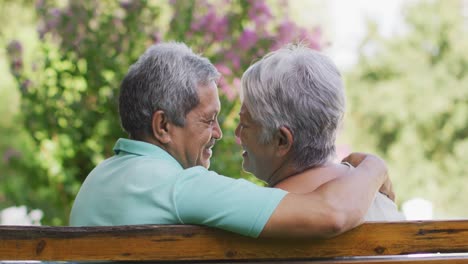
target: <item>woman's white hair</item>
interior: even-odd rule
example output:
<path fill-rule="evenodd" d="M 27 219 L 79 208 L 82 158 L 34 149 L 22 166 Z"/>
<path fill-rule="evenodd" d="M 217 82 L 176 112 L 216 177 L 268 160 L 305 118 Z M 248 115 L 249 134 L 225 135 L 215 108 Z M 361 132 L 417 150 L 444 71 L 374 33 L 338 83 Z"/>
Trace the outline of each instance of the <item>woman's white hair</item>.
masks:
<path fill-rule="evenodd" d="M 294 139 L 292 151 L 295 164 L 300 170 L 324 164 L 331 157 L 335 155 L 335 143 L 337 130 L 343 117 L 345 109 L 345 97 L 343 84 L 340 73 L 332 61 L 324 55 L 302 45 L 290 45 L 270 53 L 260 60 L 249 67 L 242 77 L 241 99 L 254 120 L 262 126 L 262 132 L 259 140 L 262 144 L 270 142 L 274 134 L 282 126 L 286 127 L 292 132 Z"/>

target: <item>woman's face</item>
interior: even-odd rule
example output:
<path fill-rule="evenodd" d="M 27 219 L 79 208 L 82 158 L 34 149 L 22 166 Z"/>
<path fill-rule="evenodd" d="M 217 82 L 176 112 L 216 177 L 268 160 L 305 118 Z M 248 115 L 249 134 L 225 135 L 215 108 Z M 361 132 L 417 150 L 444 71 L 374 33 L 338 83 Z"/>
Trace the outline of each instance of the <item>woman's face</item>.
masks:
<path fill-rule="evenodd" d="M 240 113 L 240 120 L 235 132 L 236 137 L 240 139 L 242 147 L 244 151 L 242 155 L 243 157 L 243 166 L 244 170 L 253 174 L 258 178 L 264 181 L 268 182 L 271 177 L 276 170 L 278 161 L 275 157 L 275 149 L 272 143 L 263 144 L 259 142 L 262 127 L 253 119 L 243 103 Z"/>

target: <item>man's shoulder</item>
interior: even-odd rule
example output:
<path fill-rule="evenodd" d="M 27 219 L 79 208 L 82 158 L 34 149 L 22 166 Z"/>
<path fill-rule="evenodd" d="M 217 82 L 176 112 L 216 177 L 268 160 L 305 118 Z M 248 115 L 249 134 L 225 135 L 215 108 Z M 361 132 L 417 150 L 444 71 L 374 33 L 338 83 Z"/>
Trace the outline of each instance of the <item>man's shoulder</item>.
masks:
<path fill-rule="evenodd" d="M 102 162 L 89 174 L 76 197 L 70 217 L 72 225 L 116 225 L 157 223 L 162 224 L 179 223 L 175 217 L 171 199 L 178 172 L 183 170 L 169 161 L 155 157 L 132 155 L 116 155 Z"/>
<path fill-rule="evenodd" d="M 101 171 L 106 170 L 110 170 L 118 172 L 133 171 L 145 172 L 152 173 L 157 173 L 161 172 L 168 173 L 178 173 L 183 170 L 181 166 L 177 163 L 172 160 L 162 158 L 158 157 L 149 156 L 129 155 L 117 155 L 107 159 L 99 164 L 95 169 Z"/>
<path fill-rule="evenodd" d="M 211 182 L 212 184 L 221 183 L 223 184 L 237 182 L 241 182 L 254 185 L 254 184 L 243 179 L 237 179 L 225 176 L 214 171 L 208 169 L 202 166 L 195 166 L 188 168 L 184 169 L 178 172 L 179 180 L 182 181 L 190 181 L 207 182 Z"/>

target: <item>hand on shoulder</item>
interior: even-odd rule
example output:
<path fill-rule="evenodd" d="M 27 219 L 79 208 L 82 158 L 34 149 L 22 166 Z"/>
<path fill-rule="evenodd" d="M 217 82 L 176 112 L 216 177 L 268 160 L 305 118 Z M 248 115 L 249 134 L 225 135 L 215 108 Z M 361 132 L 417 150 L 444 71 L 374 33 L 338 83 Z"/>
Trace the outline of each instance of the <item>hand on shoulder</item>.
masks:
<path fill-rule="evenodd" d="M 386 164 L 384 160 L 377 156 L 372 154 L 355 152 L 356 153 L 352 153 L 343 159 L 342 162 L 349 162 L 352 166 L 357 167 L 374 172 L 383 179 L 383 183 L 379 191 L 380 192 L 388 197 L 393 201 L 395 201 L 395 194 L 393 190 L 392 183 L 388 174 L 388 169 Z"/>

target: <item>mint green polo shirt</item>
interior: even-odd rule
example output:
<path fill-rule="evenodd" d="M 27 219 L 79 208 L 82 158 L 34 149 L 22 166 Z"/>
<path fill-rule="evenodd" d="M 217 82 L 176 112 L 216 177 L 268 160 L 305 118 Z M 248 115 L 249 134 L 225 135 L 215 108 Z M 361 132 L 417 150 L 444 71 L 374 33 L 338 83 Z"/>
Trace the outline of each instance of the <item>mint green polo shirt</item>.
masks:
<path fill-rule="evenodd" d="M 145 142 L 126 139 L 119 139 L 114 148 L 115 155 L 99 164 L 86 178 L 74 202 L 70 217 L 70 225 L 75 226 L 97 226 L 120 225 L 153 224 L 197 224 L 215 227 L 238 233 L 246 236 L 257 237 L 279 203 L 287 193 L 280 189 L 261 187 L 242 179 L 234 179 L 223 176 L 199 166 L 185 169 L 166 151 L 154 145 Z"/>

